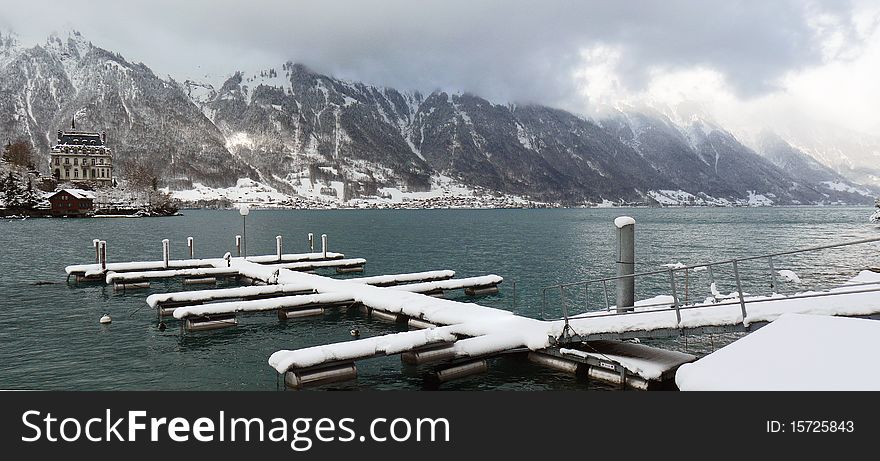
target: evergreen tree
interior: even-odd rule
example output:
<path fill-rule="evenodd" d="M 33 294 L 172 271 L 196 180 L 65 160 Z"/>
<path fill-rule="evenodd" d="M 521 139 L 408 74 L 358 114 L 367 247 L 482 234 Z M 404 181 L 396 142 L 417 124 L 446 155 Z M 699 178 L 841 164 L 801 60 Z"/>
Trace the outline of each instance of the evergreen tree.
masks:
<path fill-rule="evenodd" d="M 21 208 L 22 203 L 22 194 L 16 179 L 11 171 L 10 171 L 3 183 L 3 189 L 5 204 L 7 209 Z"/>
<path fill-rule="evenodd" d="M 33 189 L 32 178 L 28 178 L 28 182 L 27 189 L 23 192 L 21 203 L 23 207 L 29 210 L 35 210 L 39 204 L 39 193 Z"/>

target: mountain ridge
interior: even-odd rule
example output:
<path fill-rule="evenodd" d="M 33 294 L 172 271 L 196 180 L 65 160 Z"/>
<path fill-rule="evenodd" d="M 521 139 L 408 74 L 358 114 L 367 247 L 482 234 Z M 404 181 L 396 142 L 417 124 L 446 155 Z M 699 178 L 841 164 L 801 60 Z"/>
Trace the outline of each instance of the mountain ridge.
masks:
<path fill-rule="evenodd" d="M 760 193 L 776 204 L 838 203 L 869 203 L 873 190 L 859 186 L 841 175 L 816 178 L 792 177 L 774 155 L 759 155 L 721 127 L 698 121 L 683 127 L 658 113 L 621 112 L 596 120 L 541 105 L 494 104 L 476 95 L 436 91 L 426 94 L 336 79 L 291 62 L 252 73 L 237 71 L 219 85 L 191 80 L 161 79 L 144 63 L 130 63 L 120 55 L 93 45 L 75 31 L 65 39 L 53 34 L 45 44 L 25 49 L 0 33 L 0 133 L 28 138 L 40 153 L 47 152 L 56 130 L 64 127 L 75 114 L 79 126 L 105 128 L 121 169 L 140 161 L 150 164 L 165 186 L 175 189 L 191 188 L 195 184 L 228 188 L 242 178 L 259 181 L 285 193 L 302 196 L 328 195 L 338 201 L 384 195 L 389 189 L 427 191 L 441 174 L 470 187 L 550 202 L 573 204 L 605 201 L 650 202 L 654 190 L 677 191 L 720 203 L 746 200 Z"/>

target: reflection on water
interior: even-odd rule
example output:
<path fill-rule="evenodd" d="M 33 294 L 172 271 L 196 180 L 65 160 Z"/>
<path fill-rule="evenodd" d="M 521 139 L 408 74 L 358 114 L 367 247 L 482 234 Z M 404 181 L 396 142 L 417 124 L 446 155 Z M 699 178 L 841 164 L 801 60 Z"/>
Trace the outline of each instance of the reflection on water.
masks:
<path fill-rule="evenodd" d="M 364 337 L 400 331 L 400 327 L 368 320 L 356 312 L 329 312 L 322 317 L 280 323 L 274 314 L 243 316 L 238 328 L 181 337 L 174 321 L 165 332 L 156 329 L 155 312 L 143 306 L 147 294 L 183 290 L 178 281 L 155 281 L 150 289 L 119 294 L 100 284 L 65 285 L 63 266 L 92 260 L 91 239 L 107 239 L 110 261 L 161 259 L 161 238 L 171 239 L 173 257 L 184 257 L 187 236 L 195 236 L 196 256 L 219 256 L 233 248 L 235 234 L 241 233 L 241 219 L 235 211 L 185 211 L 185 216 L 170 218 L 0 221 L 3 255 L 0 259 L 0 307 L 3 313 L 0 343 L 0 388 L 50 389 L 276 389 L 276 377 L 265 361 L 273 351 L 351 340 L 349 330 L 356 326 Z M 460 298 L 497 307 L 512 308 L 512 281 L 516 282 L 516 312 L 537 317 L 541 309 L 541 286 L 614 275 L 614 217 L 625 213 L 637 219 L 637 271 L 660 269 L 662 264 L 679 262 L 690 264 L 877 236 L 878 226 L 867 223 L 870 208 L 728 208 L 720 209 L 654 209 L 343 211 L 254 211 L 248 218 L 248 246 L 250 253 L 274 254 L 275 234 L 285 236 L 285 251 L 306 251 L 308 232 L 329 234 L 330 249 L 369 260 L 363 276 L 451 268 L 461 277 L 493 273 L 506 277 L 500 294 L 478 299 Z M 802 278 L 802 285 L 787 284 L 777 277 L 777 292 L 842 281 L 863 267 L 878 266 L 876 244 L 809 255 L 774 259 L 775 269 L 792 269 Z M 585 389 L 587 384 L 511 357 L 493 360 L 488 374 L 443 386 L 452 389 Z M 344 389 L 422 389 L 421 370 L 404 367 L 396 356 L 359 362 L 359 381 L 335 386 Z M 661 341 L 663 347 L 704 354 L 735 339 L 734 334 Z M 760 293 L 769 291 L 769 268 L 765 260 L 741 266 L 745 292 Z M 694 300 L 709 295 L 707 272 L 689 273 L 686 296 Z M 640 298 L 668 292 L 668 277 L 640 280 L 637 288 Z M 722 270 L 714 271 L 721 292 L 734 291 L 733 277 Z M 575 291 L 567 301 L 574 312 L 588 309 L 586 296 Z M 589 310 L 604 309 L 604 302 L 598 290 L 590 293 Z M 550 298 L 547 316 L 560 315 L 559 304 Z M 97 324 L 103 312 L 114 316 L 111 325 Z"/>

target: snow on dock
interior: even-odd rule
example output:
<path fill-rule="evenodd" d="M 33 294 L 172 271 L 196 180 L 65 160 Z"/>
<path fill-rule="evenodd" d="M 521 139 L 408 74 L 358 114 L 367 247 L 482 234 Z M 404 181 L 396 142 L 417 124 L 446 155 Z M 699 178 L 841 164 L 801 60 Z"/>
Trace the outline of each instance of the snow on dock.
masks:
<path fill-rule="evenodd" d="M 167 304 L 196 304 L 226 299 L 244 299 L 265 296 L 276 295 L 280 296 L 308 291 L 314 291 L 306 286 L 288 285 L 262 285 L 258 286 L 250 286 L 204 290 L 151 294 L 145 300 L 152 309 Z"/>
<path fill-rule="evenodd" d="M 622 314 L 606 312 L 592 312 L 570 318 L 570 327 L 582 339 L 602 339 L 605 335 L 638 332 L 647 332 L 664 329 L 669 330 L 742 324 L 746 326 L 757 323 L 770 322 L 787 313 L 847 316 L 867 316 L 880 314 L 880 274 L 872 271 L 862 271 L 843 285 L 824 292 L 810 291 L 787 296 L 777 294 L 770 296 L 746 296 L 747 316 L 743 320 L 742 307 L 737 299 L 727 300 L 722 303 L 711 302 L 682 307 L 680 311 L 681 319 L 680 323 L 672 306 L 672 296 L 660 296 L 636 303 L 635 312 Z M 640 305 L 654 305 L 649 308 L 639 308 Z M 667 304 L 658 306 L 659 302 Z"/>
<path fill-rule="evenodd" d="M 146 302 L 152 308 L 168 304 L 196 304 L 222 300 L 241 299 L 298 294 L 315 291 L 306 285 L 273 285 L 251 286 L 193 291 L 153 294 L 147 297 Z M 440 270 L 412 273 L 355 278 L 347 279 L 354 282 L 378 286 L 391 286 L 408 282 L 437 281 L 454 277 L 455 272 L 450 270 Z"/>
<path fill-rule="evenodd" d="M 395 286 L 390 288 L 397 290 L 421 293 L 439 290 L 450 290 L 470 288 L 496 286 L 503 282 L 503 278 L 497 275 L 481 276 L 447 280 L 418 283 Z"/>
<path fill-rule="evenodd" d="M 216 316 L 226 314 L 232 314 L 240 312 L 258 312 L 273 311 L 296 308 L 302 308 L 340 304 L 350 304 L 355 301 L 347 294 L 331 293 L 314 294 L 285 296 L 245 301 L 234 301 L 185 306 L 179 307 L 173 311 L 173 316 L 178 319 L 182 319 L 190 317 L 199 317 Z"/>
<path fill-rule="evenodd" d="M 106 263 L 106 271 L 119 272 L 149 271 L 156 270 L 197 268 L 206 267 L 215 267 L 219 265 L 226 265 L 226 261 L 221 258 L 211 258 L 207 259 L 197 259 L 169 260 L 167 264 L 163 261 L 143 261 Z M 343 259 L 345 254 L 326 252 L 326 258 L 323 252 L 313 252 L 311 253 L 289 254 L 282 254 L 280 262 L 277 255 L 250 256 L 245 259 L 249 261 L 262 264 L 275 263 L 287 263 L 312 262 Z M 92 263 L 65 266 L 65 270 L 68 275 L 76 275 L 87 276 L 91 274 L 103 274 L 102 264 Z"/>
<path fill-rule="evenodd" d="M 105 278 L 106 284 L 125 283 L 154 279 L 158 279 L 178 277 L 198 277 L 221 276 L 233 276 L 238 275 L 238 271 L 231 267 L 209 267 L 207 268 L 180 269 L 116 273 L 118 272 L 108 272 Z"/>
<path fill-rule="evenodd" d="M 306 307 L 334 305 L 355 303 L 355 297 L 347 294 L 339 295 L 338 291 L 323 292 L 316 288 L 317 294 L 301 294 L 289 296 L 268 297 L 263 299 L 221 302 L 205 304 L 196 304 L 201 301 L 217 299 L 216 290 L 209 290 L 171 297 L 177 300 L 188 299 L 196 305 L 176 307 L 173 316 L 178 319 L 195 316 L 211 316 L 231 314 L 243 312 L 258 312 Z M 458 288 L 477 286 L 484 286 L 501 283 L 503 279 L 496 275 L 475 277 L 453 280 L 393 286 L 384 289 L 416 293 L 432 292 L 446 285 Z M 239 288 L 224 290 L 222 294 L 237 294 L 242 293 L 252 296 L 256 296 L 287 291 L 308 291 L 311 285 L 304 283 L 271 286 L 249 287 L 247 291 Z M 155 303 L 164 298 L 160 295 L 146 301 Z M 347 279 L 348 283 L 362 283 L 361 279 Z M 249 288 L 260 288 L 263 290 L 255 290 Z M 274 291 L 265 288 L 277 288 Z"/>
<path fill-rule="evenodd" d="M 675 381 L 680 390 L 776 390 L 780 391 L 805 390 L 880 390 L 880 363 L 875 356 L 880 347 L 880 321 L 864 319 L 832 317 L 821 315 L 785 314 L 770 324 L 690 364 L 681 365 L 676 374 Z M 838 372 L 830 373 L 829 366 Z"/>
<path fill-rule="evenodd" d="M 106 268 L 107 272 L 124 272 L 190 268 L 213 267 L 220 261 L 224 261 L 217 258 L 206 259 L 170 260 L 167 267 L 163 261 L 151 261 L 107 263 Z M 68 275 L 81 275 L 85 276 L 94 275 L 102 275 L 104 272 L 100 264 L 79 264 L 66 266 L 65 270 Z"/>
<path fill-rule="evenodd" d="M 292 262 L 272 264 L 264 264 L 268 267 L 298 271 L 308 271 L 320 268 L 338 268 L 361 267 L 367 263 L 366 259 L 360 258 L 353 258 L 349 259 L 343 259 L 308 261 Z"/>
<path fill-rule="evenodd" d="M 452 270 L 438 270 L 436 271 L 428 271 L 412 273 L 374 276 L 347 279 L 361 283 L 380 287 L 397 285 L 405 283 L 418 282 L 428 282 L 445 280 L 453 278 L 456 272 Z"/>
<path fill-rule="evenodd" d="M 349 298 L 375 310 L 400 315 L 441 326 L 430 329 L 457 337 L 445 358 L 460 360 L 468 358 L 479 359 L 519 349 L 555 353 L 555 359 L 566 359 L 587 364 L 590 373 L 600 374 L 599 368 L 612 366 L 614 373 L 620 372 L 620 382 L 631 384 L 628 372 L 639 377 L 637 387 L 647 388 L 646 381 L 669 375 L 681 364 L 694 360 L 693 356 L 665 351 L 658 357 L 656 349 L 606 351 L 596 355 L 591 351 L 580 350 L 575 343 L 556 345 L 567 328 L 564 320 L 544 321 L 515 315 L 510 312 L 469 303 L 463 303 L 384 288 L 366 286 L 314 275 L 283 271 L 278 277 L 279 281 L 310 286 L 321 292 L 346 294 Z M 669 308 L 659 311 L 636 310 L 633 314 L 599 313 L 570 319 L 569 328 L 582 337 L 612 332 L 647 331 L 659 328 L 678 328 L 684 325 L 719 325 L 742 322 L 741 307 L 739 303 L 732 305 L 710 305 L 681 310 L 682 322 L 678 323 L 674 309 Z M 829 296 L 804 299 L 775 296 L 749 304 L 750 313 L 746 321 L 770 322 L 788 311 L 816 312 L 826 315 L 863 315 L 880 313 L 880 297 L 877 292 L 864 292 L 864 283 L 880 282 L 880 274 L 862 272 L 845 285 L 830 291 Z M 426 342 L 413 341 L 421 333 L 409 332 L 374 338 L 325 345 L 299 350 L 280 350 L 270 356 L 269 363 L 278 373 L 297 372 L 305 368 L 317 366 L 322 356 L 324 361 L 352 361 L 426 346 Z M 238 265 L 241 272 L 253 277 L 266 276 L 267 268 L 243 263 Z M 592 362 L 601 358 L 610 363 Z"/>
<path fill-rule="evenodd" d="M 270 255 L 248 256 L 247 261 L 263 264 L 276 263 L 286 263 L 308 261 L 317 261 L 343 259 L 345 254 L 339 253 L 327 252 L 326 255 L 322 252 L 311 252 L 313 253 L 295 254 L 283 254 L 279 262 L 277 255 Z"/>

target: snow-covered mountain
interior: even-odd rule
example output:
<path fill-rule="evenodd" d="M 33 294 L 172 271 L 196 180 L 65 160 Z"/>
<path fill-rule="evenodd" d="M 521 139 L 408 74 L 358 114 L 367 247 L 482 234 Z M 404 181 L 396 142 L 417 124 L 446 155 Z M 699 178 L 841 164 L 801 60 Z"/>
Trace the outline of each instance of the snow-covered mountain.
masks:
<path fill-rule="evenodd" d="M 788 171 L 786 166 L 745 146 L 721 127 L 699 119 L 683 123 L 651 111 L 623 111 L 595 120 L 540 105 L 498 105 L 471 94 L 407 92 L 338 79 L 312 71 L 302 64 L 286 63 L 252 72 L 236 72 L 223 81 L 163 80 L 143 64 L 130 63 L 121 56 L 92 45 L 77 33 L 52 37 L 44 44 L 25 49 L 7 36 L 0 35 L 0 136 L 28 139 L 45 155 L 57 131 L 66 127 L 74 113 L 79 127 L 106 130 L 121 169 L 136 161 L 149 163 L 170 189 L 204 190 L 229 188 L 241 183 L 286 195 L 337 201 L 426 193 L 441 187 L 568 203 L 654 200 L 661 203 L 725 204 L 732 203 L 795 203 L 870 202 L 870 193 L 840 176 L 804 176 Z"/>

